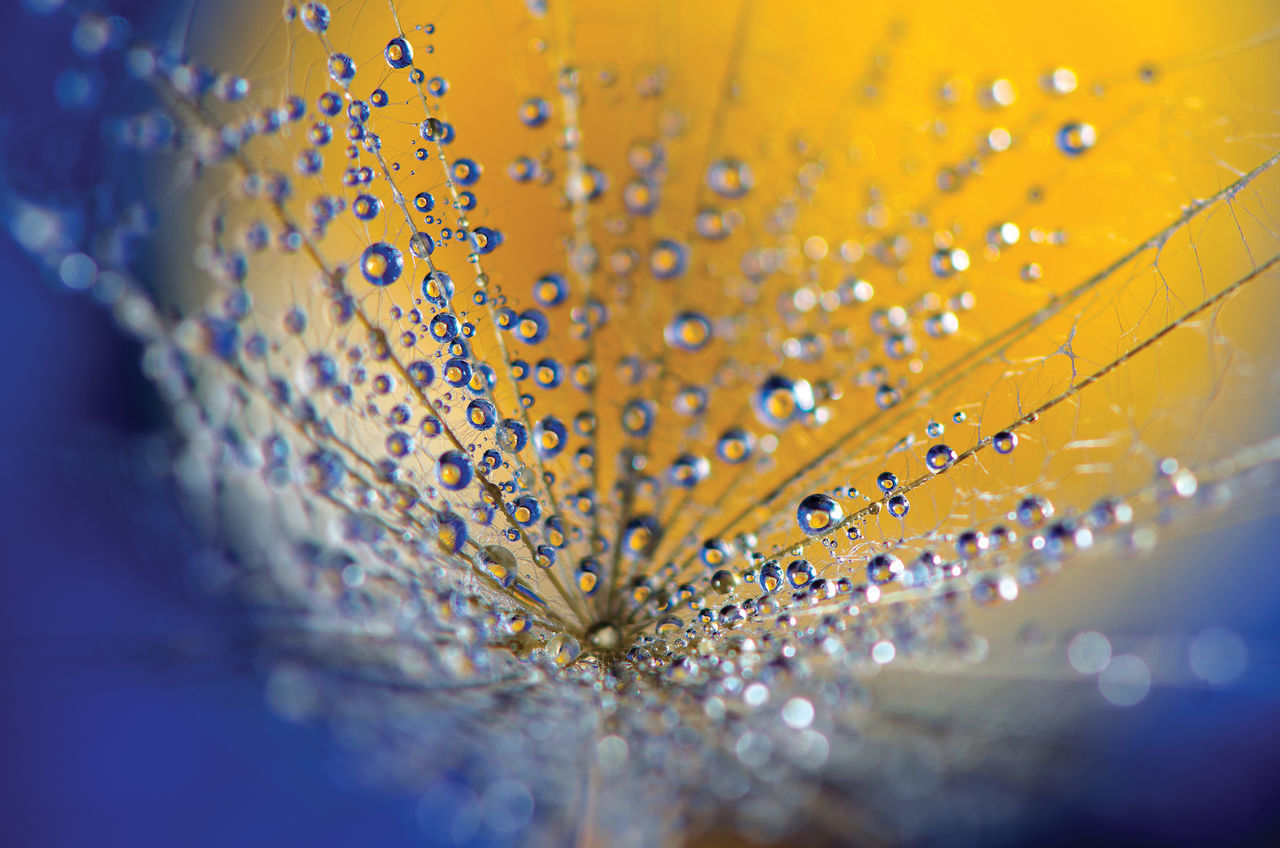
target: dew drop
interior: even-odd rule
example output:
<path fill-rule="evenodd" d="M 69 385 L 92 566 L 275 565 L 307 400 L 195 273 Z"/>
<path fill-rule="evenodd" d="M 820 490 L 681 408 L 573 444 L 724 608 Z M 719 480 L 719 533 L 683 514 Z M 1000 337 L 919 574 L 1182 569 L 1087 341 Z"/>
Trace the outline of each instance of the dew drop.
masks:
<path fill-rule="evenodd" d="M 874 585 L 878 586 L 887 584 L 901 577 L 904 571 L 904 565 L 898 557 L 887 553 L 883 553 L 870 558 L 866 568 L 868 581 Z"/>
<path fill-rule="evenodd" d="M 815 577 L 815 571 L 813 566 L 808 560 L 796 559 L 789 563 L 786 570 L 786 578 L 791 587 L 798 588 L 805 586 Z"/>
<path fill-rule="evenodd" d="M 384 50 L 384 57 L 388 65 L 393 69 L 403 69 L 413 63 L 413 50 L 407 40 L 402 37 L 397 37 L 390 40 Z"/>
<path fill-rule="evenodd" d="M 996 451 L 1001 454 L 1009 454 L 1018 446 L 1018 437 L 1015 432 L 1007 431 L 1002 431 L 992 436 L 992 443 Z"/>
<path fill-rule="evenodd" d="M 753 186 L 754 182 L 750 168 L 742 161 L 730 157 L 713 162 L 707 170 L 706 179 L 707 186 L 723 198 L 736 199 L 745 196 Z"/>
<path fill-rule="evenodd" d="M 712 337 L 711 324 L 705 316 L 698 312 L 686 311 L 678 314 L 669 322 L 664 331 L 664 338 L 668 345 L 684 351 L 694 352 L 703 349 L 710 341 Z"/>
<path fill-rule="evenodd" d="M 844 516 L 842 508 L 834 499 L 827 495 L 818 492 L 807 496 L 801 501 L 797 509 L 797 522 L 801 530 L 807 535 L 819 535 L 831 529 L 842 520 Z"/>
<path fill-rule="evenodd" d="M 376 286 L 387 286 L 399 279 L 403 270 L 403 256 L 399 249 L 384 242 L 376 242 L 365 249 L 361 257 L 360 268 L 367 281 Z"/>
<path fill-rule="evenodd" d="M 455 491 L 463 489 L 472 482 L 474 474 L 470 459 L 464 452 L 454 449 L 445 452 L 439 457 L 437 465 L 437 479 L 444 488 Z"/>
<path fill-rule="evenodd" d="M 504 588 L 510 588 L 517 578 L 517 560 L 508 548 L 496 545 L 488 545 L 481 550 L 480 557 L 482 563 L 491 576 Z"/>
<path fill-rule="evenodd" d="M 577 640 L 571 635 L 562 633 L 555 636 L 547 644 L 548 655 L 557 666 L 563 668 L 569 666 L 577 660 L 581 652 L 581 647 Z"/>
<path fill-rule="evenodd" d="M 342 53 L 335 53 L 330 55 L 328 62 L 328 69 L 330 77 L 337 83 L 345 88 L 351 83 L 356 72 L 356 64 L 350 56 Z"/>
<path fill-rule="evenodd" d="M 926 454 L 925 459 L 926 466 L 932 473 L 938 473 L 945 470 L 955 462 L 957 455 L 955 450 L 944 444 L 939 444 L 930 448 Z"/>
<path fill-rule="evenodd" d="M 1080 122 L 1070 122 L 1063 125 L 1058 131 L 1056 138 L 1058 148 L 1064 153 L 1070 156 L 1077 156 L 1083 154 L 1095 145 L 1097 138 L 1097 131 L 1091 124 Z"/>

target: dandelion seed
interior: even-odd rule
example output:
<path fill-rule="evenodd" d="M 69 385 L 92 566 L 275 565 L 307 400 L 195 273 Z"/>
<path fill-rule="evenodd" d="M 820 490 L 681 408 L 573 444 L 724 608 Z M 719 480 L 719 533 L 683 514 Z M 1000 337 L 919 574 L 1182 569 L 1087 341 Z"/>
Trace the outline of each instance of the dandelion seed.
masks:
<path fill-rule="evenodd" d="M 532 834 L 551 844 L 596 832 L 601 844 L 656 844 L 714 814 L 766 838 L 805 827 L 824 793 L 904 780 L 891 757 L 857 757 L 858 744 L 879 744 L 870 697 L 881 674 L 983 661 L 989 645 L 968 623 L 1044 590 L 1061 571 L 1150 549 L 1159 528 L 1230 518 L 1233 505 L 1274 499 L 1280 452 L 1266 398 L 1277 351 L 1247 329 L 1276 302 L 1257 282 L 1280 266 L 1280 242 L 1271 228 L 1279 159 L 1246 143 L 1278 133 L 1275 103 L 1242 102 L 1216 71 L 1253 79 L 1276 46 L 1245 32 L 1221 54 L 1190 28 L 1161 58 L 1098 56 L 1089 43 L 1045 31 L 1032 46 L 1000 16 L 919 11 L 876 30 L 868 14 L 741 6 L 740 18 L 699 10 L 700 29 L 636 9 L 559 9 L 532 1 L 517 20 L 478 20 L 457 8 L 288 6 L 285 17 L 237 7 L 255 37 L 202 45 L 209 69 L 163 46 L 131 47 L 127 64 L 156 91 L 154 111 L 111 119 L 112 157 L 144 153 L 144 170 L 178 189 L 94 219 L 4 187 L 9 232 L 67 288 L 96 296 L 146 348 L 144 369 L 169 403 L 186 451 L 174 471 L 195 502 L 253 504 L 244 527 L 220 527 L 212 543 L 290 614 L 260 621 L 262 652 L 288 655 L 268 675 L 269 702 L 290 718 L 329 712 L 376 729 L 386 772 L 446 787 L 453 833 Z M 1111 705 L 1136 706 L 1158 681 L 1158 667 L 1089 630 L 1070 639 L 1066 659 Z M 1214 685 L 1243 674 L 1248 651 L 1233 632 L 1208 630 L 1190 644 L 1189 669 Z M 976 44 L 1000 74 L 974 78 L 961 45 Z M 79 53 L 95 57 L 115 42 L 77 25 Z M 493 63 L 518 65 L 519 91 L 494 86 Z M 881 814 L 894 834 L 908 813 L 889 803 Z M 698 42 L 696 66 L 663 46 Z M 151 263 L 130 264 L 137 241 L 151 246 Z M 64 106 L 80 103 L 72 82 L 57 84 Z M 1166 204 L 1170 184 L 1187 193 L 1184 207 Z M 124 197 L 121 179 L 94 196 Z M 1110 73 L 1128 57 L 1132 80 Z"/>

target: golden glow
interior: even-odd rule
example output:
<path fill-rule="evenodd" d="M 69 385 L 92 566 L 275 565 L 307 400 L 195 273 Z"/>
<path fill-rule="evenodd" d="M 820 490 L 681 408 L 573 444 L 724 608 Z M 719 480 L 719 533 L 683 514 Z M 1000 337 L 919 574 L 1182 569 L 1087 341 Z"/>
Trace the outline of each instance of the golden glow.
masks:
<path fill-rule="evenodd" d="M 864 541 L 941 534 L 1002 518 L 1015 494 L 1040 489 L 1075 507 L 1144 486 L 1161 455 L 1196 463 L 1270 432 L 1246 392 L 1251 367 L 1275 354 L 1276 287 L 1266 279 L 1185 324 L 1180 318 L 1277 253 L 1280 243 L 1267 215 L 1278 177 L 1269 171 L 1208 213 L 1170 229 L 1187 210 L 1267 159 L 1280 126 L 1280 53 L 1262 35 L 1275 25 L 1273 5 L 1265 3 L 1082 3 L 1049 19 L 1034 4 L 921 2 L 893 11 L 863 4 L 553 2 L 548 18 L 457 3 L 397 4 L 416 67 L 449 83 L 442 98 L 427 94 L 382 58 L 398 27 L 382 4 L 334 7 L 330 44 L 355 60 L 354 97 L 382 88 L 391 100 L 368 120 L 382 150 L 346 158 L 345 116 L 326 119 L 334 132 L 318 176 L 298 177 L 284 207 L 299 222 L 321 192 L 343 197 L 348 206 L 315 243 L 329 267 L 347 266 L 346 286 L 406 359 L 425 346 L 403 343 L 404 315 L 424 306 L 422 280 L 431 266 L 452 276 L 458 314 L 477 328 L 470 347 L 498 373 L 494 396 L 503 416 L 519 417 L 527 383 L 513 384 L 480 291 L 519 312 L 530 307 L 542 273 L 564 273 L 574 296 L 549 313 L 554 332 L 536 349 L 519 342 L 537 335 L 537 323 L 516 317 L 507 357 L 558 359 L 579 386 L 596 384 L 595 460 L 578 460 L 606 499 L 627 472 L 613 458 L 649 426 L 649 412 L 627 401 L 648 397 L 660 411 L 646 456 L 658 474 L 692 444 L 714 458 L 716 435 L 732 424 L 749 424 L 778 462 L 716 468 L 688 499 L 636 504 L 665 523 L 654 560 L 689 564 L 688 538 L 756 531 L 763 549 L 799 544 L 793 506 L 807 492 L 847 485 L 876 498 L 875 475 L 889 470 L 905 483 L 926 474 L 922 446 L 945 440 L 963 459 L 910 496 L 906 516 L 870 510 L 858 520 Z M 309 111 L 302 124 L 245 147 L 256 169 L 286 173 L 315 132 L 317 97 L 337 87 L 322 39 L 257 4 L 242 4 L 206 28 L 211 56 L 251 79 L 256 104 L 302 94 Z M 302 250 L 257 256 L 248 285 L 263 316 L 301 305 L 314 317 L 285 361 L 357 335 L 329 319 L 322 269 Z M 790 374 L 829 386 L 826 427 L 772 433 L 751 417 L 750 392 L 788 347 L 792 324 L 822 337 L 822 356 L 789 360 Z M 375 290 L 354 267 L 364 248 L 377 240 L 401 246 L 406 268 L 399 283 Z M 229 234 L 268 216 L 259 200 L 207 182 L 189 198 L 193 210 L 226 193 Z M 742 320 L 723 336 L 693 322 L 676 328 L 689 353 L 663 354 L 663 331 L 679 308 Z M 870 330 L 875 309 L 938 331 L 923 350 L 902 338 L 880 345 Z M 668 409 L 688 381 L 718 386 L 698 432 Z M 537 393 L 530 418 L 553 414 L 569 425 L 588 396 L 569 385 Z M 568 312 L 590 293 L 609 307 L 609 325 L 588 342 L 572 332 Z M 501 230 L 505 242 L 477 263 L 455 238 L 460 219 Z M 386 438 L 377 418 L 343 418 L 343 437 L 375 455 Z M 401 204 L 437 243 L 431 258 L 413 251 Z M 458 137 L 441 149 L 418 130 L 428 116 L 451 124 Z M 964 453 L 1006 429 L 1019 439 L 1012 453 Z M 474 210 L 455 210 L 452 190 L 479 170 Z M 782 391 L 764 399 L 769 415 L 784 420 L 796 413 L 794 395 Z M 572 448 L 534 471 L 576 480 Z M 566 123 L 566 65 L 582 91 L 576 123 Z M 364 191 L 380 199 L 383 211 L 367 223 L 350 213 Z M 882 389 L 864 379 L 866 350 L 883 362 Z M 417 455 L 425 470 L 446 441 L 428 434 Z M 371 168 L 368 187 L 343 187 L 348 167 Z M 623 380 L 627 357 L 665 364 Z M 660 164 L 664 180 L 627 187 L 632 175 Z M 561 611 L 568 605 L 534 572 L 535 587 Z M 743 268 L 754 260 L 773 264 L 760 285 Z M 583 272 L 576 250 L 589 243 L 598 268 Z M 431 360 L 451 383 L 467 377 L 462 368 Z M 387 262 L 371 253 L 362 271 L 379 277 Z M 590 534 L 591 520 L 567 510 L 566 523 Z M 1174 322 L 1157 347 L 1124 357 Z M 726 459 L 744 458 L 746 443 L 726 443 Z M 922 435 L 926 420 L 946 428 L 938 440 Z M 578 151 L 593 170 L 576 170 L 566 147 Z M 440 468 L 446 487 L 459 481 L 457 469 Z M 909 431 L 920 449 L 894 450 Z M 597 576 L 581 574 L 578 588 L 591 592 Z M 450 157 L 451 189 L 438 157 Z M 870 503 L 853 496 L 849 515 Z"/>

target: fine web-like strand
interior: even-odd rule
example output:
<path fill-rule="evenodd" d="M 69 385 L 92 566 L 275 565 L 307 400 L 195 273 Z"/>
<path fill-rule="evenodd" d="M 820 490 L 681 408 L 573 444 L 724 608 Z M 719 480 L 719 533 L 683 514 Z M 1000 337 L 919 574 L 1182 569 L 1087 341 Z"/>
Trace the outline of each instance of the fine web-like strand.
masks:
<path fill-rule="evenodd" d="M 567 589 L 554 572 L 549 571 L 548 576 L 560 597 L 573 608 L 583 626 L 587 625 L 590 617 L 579 596 Z M 412 217 L 405 203 L 403 192 L 398 190 L 385 160 L 379 150 L 376 155 L 384 179 L 390 186 L 396 205 L 400 208 L 407 226 L 413 228 Z M 458 204 L 458 189 L 450 173 L 449 163 L 443 146 L 435 139 L 435 150 L 444 172 L 447 186 L 454 203 Z M 560 509 L 553 492 L 546 482 L 546 472 L 540 456 L 535 455 L 535 463 L 538 470 L 536 479 L 550 502 L 554 513 L 558 514 Z M 516 382 L 511 370 L 511 360 L 501 334 L 495 334 L 497 344 L 504 367 L 504 374 L 512 384 Z M 485 274 L 477 253 L 472 258 L 478 279 Z M 521 529 L 524 543 L 536 561 L 540 556 Z M 390 6 L 398 37 L 405 38 L 395 13 L 394 4 Z M 426 97 L 420 82 L 416 82 L 417 92 L 426 114 Z M 533 430 L 527 410 L 522 407 L 520 413 L 527 429 Z M 492 324 L 496 327 L 496 312 L 492 301 L 488 301 L 489 315 Z M 492 494 L 502 505 L 504 512 L 509 509 L 495 489 L 486 484 Z M 424 258 L 432 275 L 439 275 L 428 253 Z M 321 32 L 322 42 L 329 53 L 334 52 Z M 460 216 L 458 226 L 465 227 L 468 221 Z M 461 448 L 461 444 L 454 439 L 456 446 Z M 408 67 L 415 68 L 410 60 Z M 501 416 L 501 406 L 497 409 Z"/>
<path fill-rule="evenodd" d="M 1181 219 L 1148 239 L 1110 266 L 1007 331 L 989 340 L 969 358 L 956 362 L 953 374 L 943 373 L 938 381 L 922 388 L 923 392 L 942 393 L 963 378 L 963 373 L 974 361 L 1001 356 L 1020 337 L 1030 333 L 1118 271 L 1138 256 L 1165 243 L 1173 233 L 1220 200 L 1229 199 L 1280 162 L 1280 154 L 1276 154 L 1214 196 L 1193 204 Z M 1247 276 L 1233 282 L 1110 363 L 1076 383 L 1069 389 L 1000 429 L 1000 432 L 1013 432 L 1038 418 L 1040 414 L 1068 399 L 1121 366 L 1133 356 L 1158 342 L 1166 335 L 1229 297 L 1245 285 L 1262 276 L 1276 264 L 1275 256 L 1256 266 Z M 854 437 L 862 437 L 871 429 L 871 437 L 892 429 L 899 422 L 891 419 L 876 429 L 871 428 L 873 421 L 861 422 L 763 498 L 766 507 L 783 494 L 784 490 L 799 482 L 816 467 L 830 461 L 841 451 L 857 453 L 860 447 Z M 988 437 L 952 460 L 952 464 L 961 462 L 991 444 L 994 437 Z M 925 474 L 893 491 L 904 493 L 937 475 Z M 833 533 L 858 518 L 856 512 L 822 532 Z M 745 514 L 735 517 L 715 535 L 726 535 Z M 881 500 L 861 509 L 864 513 L 884 504 L 889 499 L 887 493 Z M 796 542 L 782 546 L 774 554 L 800 544 Z"/>

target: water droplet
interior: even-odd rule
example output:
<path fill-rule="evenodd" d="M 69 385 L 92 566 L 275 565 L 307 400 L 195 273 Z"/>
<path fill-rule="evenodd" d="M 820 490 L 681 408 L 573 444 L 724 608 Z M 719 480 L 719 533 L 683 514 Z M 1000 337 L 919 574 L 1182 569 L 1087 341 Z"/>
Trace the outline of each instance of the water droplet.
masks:
<path fill-rule="evenodd" d="M 679 313 L 669 322 L 664 331 L 664 337 L 668 345 L 682 350 L 691 352 L 703 349 L 710 341 L 712 337 L 711 324 L 705 316 L 696 312 L 687 311 Z"/>
<path fill-rule="evenodd" d="M 517 579 L 517 559 L 507 548 L 496 545 L 488 545 L 481 549 L 480 558 L 482 563 L 492 577 L 504 588 L 509 588 Z"/>
<path fill-rule="evenodd" d="M 883 553 L 873 556 L 868 562 L 866 570 L 869 582 L 877 586 L 887 584 L 901 577 L 904 570 L 904 566 L 901 560 L 892 554 Z"/>
<path fill-rule="evenodd" d="M 792 380 L 784 376 L 775 374 L 770 376 L 759 386 L 752 398 L 754 411 L 758 420 L 762 423 L 774 428 L 779 428 L 814 411 L 816 402 L 812 386 L 807 380 Z"/>
<path fill-rule="evenodd" d="M 1083 154 L 1094 146 L 1097 140 L 1097 131 L 1091 124 L 1080 122 L 1070 122 L 1063 125 L 1059 130 L 1056 136 L 1056 141 L 1060 150 L 1070 156 L 1077 156 Z"/>
<path fill-rule="evenodd" d="M 577 660 L 581 652 L 581 646 L 575 638 L 568 634 L 561 634 L 554 636 L 547 644 L 547 653 L 556 665 L 562 668 L 569 666 Z"/>
<path fill-rule="evenodd" d="M 397 37 L 390 40 L 384 50 L 384 57 L 388 65 L 393 69 L 403 69 L 413 63 L 413 51 L 411 46 L 405 38 Z"/>
<path fill-rule="evenodd" d="M 739 464 L 750 458 L 755 442 L 754 437 L 747 431 L 740 428 L 731 428 L 722 433 L 717 443 L 717 455 L 724 461 L 730 464 Z"/>
<path fill-rule="evenodd" d="M 561 421 L 553 416 L 547 416 L 536 424 L 534 430 L 534 441 L 538 454 L 545 459 L 553 458 L 562 452 L 567 443 L 567 430 Z"/>
<path fill-rule="evenodd" d="M 663 239 L 656 242 L 651 249 L 649 256 L 649 269 L 656 280 L 671 280 L 683 274 L 687 267 L 689 256 L 689 248 L 684 243 L 669 239 Z"/>
<path fill-rule="evenodd" d="M 329 55 L 328 66 L 329 74 L 333 81 L 344 87 L 349 86 L 356 72 L 356 64 L 350 56 L 342 53 L 336 53 Z"/>
<path fill-rule="evenodd" d="M 533 298 L 541 305 L 545 307 L 552 307 L 557 306 L 564 302 L 568 295 L 568 284 L 563 275 L 552 273 L 542 275 L 533 285 Z"/>
<path fill-rule="evenodd" d="M 843 519 L 844 515 L 842 508 L 834 499 L 825 494 L 815 493 L 807 496 L 801 501 L 797 509 L 797 521 L 800 528 L 806 535 L 819 535 L 831 529 Z"/>
<path fill-rule="evenodd" d="M 324 3 L 318 2 L 308 2 L 303 4 L 301 11 L 301 19 L 305 28 L 312 32 L 323 33 L 328 29 L 331 18 L 330 11 Z"/>
<path fill-rule="evenodd" d="M 729 199 L 736 199 L 745 196 L 753 186 L 754 182 L 750 168 L 742 161 L 730 158 L 725 158 L 712 163 L 706 174 L 707 185 L 720 196 Z"/>
<path fill-rule="evenodd" d="M 371 220 L 377 216 L 382 208 L 382 203 L 376 196 L 365 194 L 361 194 L 356 197 L 352 204 L 352 210 L 356 217 L 362 220 Z"/>
<path fill-rule="evenodd" d="M 958 458 L 955 450 L 944 444 L 939 444 L 930 448 L 926 454 L 925 459 L 926 466 L 932 473 L 938 473 L 947 469 Z"/>
<path fill-rule="evenodd" d="M 437 461 L 437 478 L 440 484 L 447 489 L 456 491 L 464 488 L 470 484 L 474 476 L 472 465 L 468 456 L 464 452 L 454 449 L 443 452 Z"/>
<path fill-rule="evenodd" d="M 815 577 L 815 571 L 813 566 L 808 560 L 800 559 L 796 559 L 789 563 L 786 570 L 786 578 L 788 583 L 794 588 L 799 588 L 809 583 Z"/>
<path fill-rule="evenodd" d="M 360 268 L 366 280 L 376 286 L 387 286 L 399 279 L 403 270 L 403 257 L 401 251 L 385 242 L 377 242 L 365 248 L 360 261 Z"/>
<path fill-rule="evenodd" d="M 996 451 L 1001 454 L 1009 454 L 1017 447 L 1018 439 L 1016 433 L 1009 431 L 1002 431 L 992 436 L 992 443 Z"/>
<path fill-rule="evenodd" d="M 1032 528 L 1038 527 L 1053 516 L 1055 511 L 1052 503 L 1045 498 L 1037 495 L 1025 497 L 1018 505 L 1016 511 L 1016 517 L 1019 523 L 1025 527 Z"/>
<path fill-rule="evenodd" d="M 530 97 L 523 102 L 519 108 L 518 113 L 521 122 L 531 128 L 539 127 L 546 123 L 551 113 L 551 107 L 548 101 L 540 97 Z"/>

